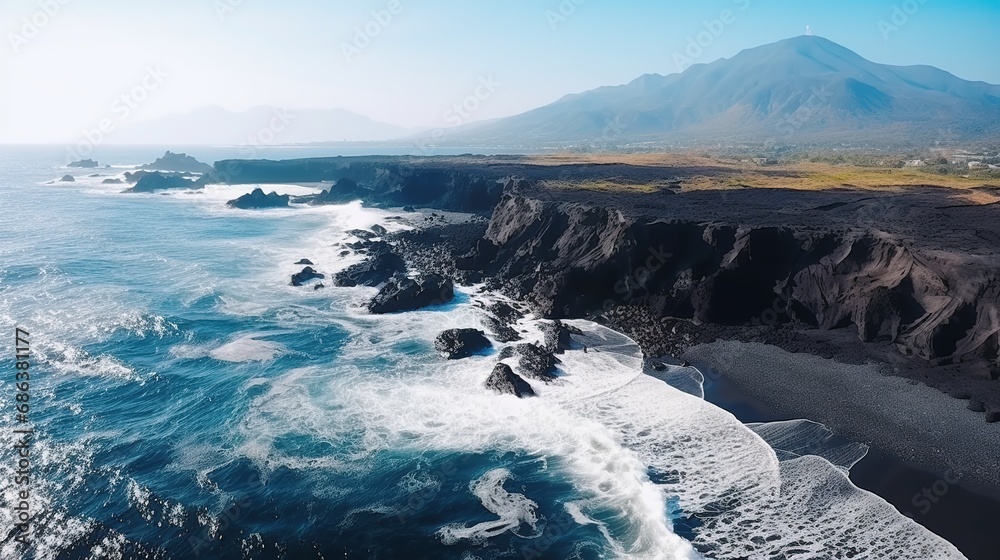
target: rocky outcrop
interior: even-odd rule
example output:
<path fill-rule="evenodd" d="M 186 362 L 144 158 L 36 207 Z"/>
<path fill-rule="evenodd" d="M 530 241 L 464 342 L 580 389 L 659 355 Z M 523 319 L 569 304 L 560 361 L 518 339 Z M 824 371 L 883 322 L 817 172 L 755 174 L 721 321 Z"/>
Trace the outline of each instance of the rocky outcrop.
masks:
<path fill-rule="evenodd" d="M 497 302 L 487 307 L 488 314 L 483 318 L 483 322 L 486 327 L 499 342 L 512 342 L 522 339 L 521 335 L 515 327 L 517 321 L 522 318 L 522 314 L 509 304 L 505 302 Z"/>
<path fill-rule="evenodd" d="M 81 168 L 88 169 L 100 167 L 97 161 L 90 159 L 85 159 L 83 160 L 75 161 L 67 165 L 67 167 L 72 168 Z"/>
<path fill-rule="evenodd" d="M 116 178 L 110 178 L 102 181 L 102 184 L 123 184 L 123 180 Z"/>
<path fill-rule="evenodd" d="M 559 359 L 554 356 L 551 350 L 531 343 L 505 347 L 498 357 L 502 360 L 515 359 L 517 363 L 518 373 L 527 378 L 546 382 L 550 382 L 556 378 L 557 366 Z"/>
<path fill-rule="evenodd" d="M 75 182 L 75 178 L 71 175 L 64 175 L 60 180 L 60 182 Z"/>
<path fill-rule="evenodd" d="M 560 354 L 567 350 L 571 349 L 573 343 L 571 337 L 572 334 L 583 334 L 580 330 L 574 327 L 567 325 L 558 319 L 552 322 L 540 323 L 539 328 L 543 336 L 543 343 L 544 347 L 549 353 Z"/>
<path fill-rule="evenodd" d="M 126 190 L 127 193 L 150 193 L 163 190 L 188 189 L 199 189 L 204 185 L 198 182 L 189 180 L 183 176 L 172 174 L 164 174 L 157 172 L 148 172 L 142 174 L 132 188 Z"/>
<path fill-rule="evenodd" d="M 491 374 L 484 384 L 486 388 L 499 394 L 506 395 L 512 395 L 522 398 L 537 396 L 530 384 L 513 372 L 509 365 L 499 363 L 495 367 Z"/>
<path fill-rule="evenodd" d="M 291 285 L 296 287 L 301 286 L 306 282 L 316 279 L 324 279 L 325 275 L 319 273 L 311 267 L 307 266 L 303 270 L 298 273 L 292 275 L 291 280 Z"/>
<path fill-rule="evenodd" d="M 148 170 L 172 172 L 182 172 L 202 174 L 212 173 L 214 169 L 211 165 L 201 162 L 193 157 L 183 153 L 174 153 L 167 151 L 163 156 L 157 159 L 152 163 L 140 166 L 139 169 Z"/>
<path fill-rule="evenodd" d="M 360 286 L 377 287 L 385 283 L 395 275 L 405 274 L 407 269 L 404 259 L 400 256 L 394 253 L 386 251 L 380 251 L 363 262 L 352 266 L 340 272 L 335 275 L 335 285 L 339 287 L 353 287 Z"/>
<path fill-rule="evenodd" d="M 259 209 L 282 208 L 287 208 L 289 205 L 290 195 L 280 195 L 274 191 L 266 195 L 262 189 L 258 188 L 251 192 L 236 199 L 228 201 L 227 205 L 232 208 L 243 209 Z"/>
<path fill-rule="evenodd" d="M 452 280 L 438 275 L 431 275 L 414 280 L 397 273 L 388 280 L 368 305 L 369 312 L 376 314 L 383 314 L 410 311 L 426 307 L 450 302 L 454 296 L 454 288 Z"/>
<path fill-rule="evenodd" d="M 467 328 L 465 329 L 451 329 L 440 334 L 436 339 L 434 344 L 435 350 L 450 360 L 466 358 L 491 347 L 490 342 L 481 330 Z"/>

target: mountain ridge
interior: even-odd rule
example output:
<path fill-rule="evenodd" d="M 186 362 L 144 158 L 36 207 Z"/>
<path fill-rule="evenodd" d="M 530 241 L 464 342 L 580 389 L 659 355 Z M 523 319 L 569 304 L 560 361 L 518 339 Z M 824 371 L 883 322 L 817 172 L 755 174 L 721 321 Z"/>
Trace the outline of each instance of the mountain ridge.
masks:
<path fill-rule="evenodd" d="M 818 36 L 801 36 L 741 51 L 734 56 L 692 66 L 677 74 L 645 74 L 627 83 L 566 95 L 553 103 L 479 127 L 476 131 L 456 130 L 455 138 L 484 142 L 502 142 L 514 138 L 524 141 L 593 142 L 609 144 L 646 139 L 717 139 L 737 137 L 791 141 L 840 140 L 863 133 L 865 141 L 889 141 L 946 135 L 969 140 L 1000 133 L 1000 85 L 963 80 L 946 71 L 927 65 L 897 66 L 875 63 L 834 42 Z"/>

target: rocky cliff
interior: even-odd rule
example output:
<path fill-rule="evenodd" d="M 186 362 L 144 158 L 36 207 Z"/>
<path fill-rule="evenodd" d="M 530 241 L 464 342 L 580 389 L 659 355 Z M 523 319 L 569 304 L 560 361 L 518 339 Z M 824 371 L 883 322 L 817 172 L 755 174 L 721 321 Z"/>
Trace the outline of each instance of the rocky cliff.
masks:
<path fill-rule="evenodd" d="M 884 232 L 846 229 L 828 231 L 765 226 L 760 227 L 629 218 L 617 209 L 535 199 L 514 189 L 504 195 L 494 212 L 485 236 L 490 245 L 476 250 L 480 257 L 465 260 L 464 269 L 480 269 L 513 295 L 530 301 L 551 318 L 583 316 L 622 305 L 641 305 L 655 314 L 730 326 L 795 322 L 821 329 L 856 328 L 863 342 L 890 341 L 904 354 L 938 365 L 970 361 L 987 366 L 983 374 L 1000 379 L 1000 281 L 1000 271 L 993 260 L 921 250 Z"/>
<path fill-rule="evenodd" d="M 970 409 L 987 411 L 987 419 L 1000 420 L 1000 206 L 969 203 L 976 191 L 914 186 L 901 189 L 865 190 L 848 187 L 819 191 L 748 188 L 705 190 L 685 188 L 686 178 L 713 172 L 705 168 L 675 169 L 613 165 L 533 165 L 466 159 L 333 158 L 295 162 L 218 162 L 217 172 L 239 170 L 237 182 L 337 181 L 371 205 L 411 206 L 490 215 L 489 224 L 436 224 L 397 236 L 396 242 L 405 257 L 425 272 L 449 274 L 466 283 L 485 280 L 489 286 L 532 304 L 539 313 L 550 318 L 590 317 L 606 321 L 637 339 L 650 354 L 674 351 L 687 342 L 746 337 L 828 357 L 890 363 L 895 371 L 971 401 Z M 624 187 L 606 190 L 577 186 L 595 177 Z M 660 186 L 643 192 L 625 188 L 639 182 Z"/>

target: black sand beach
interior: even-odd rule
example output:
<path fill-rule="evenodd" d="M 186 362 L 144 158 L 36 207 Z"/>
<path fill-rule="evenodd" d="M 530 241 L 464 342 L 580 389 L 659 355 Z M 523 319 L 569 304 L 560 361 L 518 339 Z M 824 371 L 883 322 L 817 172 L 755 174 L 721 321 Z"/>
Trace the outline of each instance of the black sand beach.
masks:
<path fill-rule="evenodd" d="M 1000 542 L 991 537 L 995 522 L 996 511 L 1000 511 L 1000 493 L 990 488 L 964 479 L 953 472 L 932 472 L 873 445 L 866 456 L 850 470 L 850 478 L 854 484 L 883 498 L 903 513 L 935 533 L 949 540 L 971 560 L 996 560 L 1000 554 Z M 804 418 L 792 411 L 791 403 L 780 393 L 767 396 L 743 389 L 739 383 L 727 376 L 728 370 L 718 370 L 706 362 L 691 360 L 705 375 L 705 400 L 730 412 L 744 423 L 772 422 Z"/>

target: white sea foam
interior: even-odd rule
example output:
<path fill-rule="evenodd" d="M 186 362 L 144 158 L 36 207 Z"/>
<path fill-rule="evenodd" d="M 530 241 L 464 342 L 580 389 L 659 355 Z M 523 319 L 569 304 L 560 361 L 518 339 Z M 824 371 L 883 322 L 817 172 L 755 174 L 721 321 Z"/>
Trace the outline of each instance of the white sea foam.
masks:
<path fill-rule="evenodd" d="M 572 322 L 589 334 L 579 339 L 590 351 L 571 350 L 562 355 L 560 384 L 533 383 L 542 397 L 524 400 L 491 394 L 481 386 L 494 361 L 489 356 L 442 363 L 428 351 L 436 334 L 446 328 L 476 326 L 471 304 L 447 310 L 423 311 L 380 318 L 357 313 L 343 323 L 353 335 L 335 374 L 312 368 L 289 373 L 273 381 L 267 393 L 255 401 L 240 431 L 247 440 L 243 450 L 265 467 L 353 469 L 379 450 L 446 451 L 473 453 L 514 451 L 542 457 L 554 475 L 566 476 L 583 498 L 575 501 L 576 517 L 600 524 L 615 555 L 632 558 L 696 558 L 694 550 L 672 532 L 667 513 L 668 496 L 687 514 L 716 512 L 697 533 L 697 544 L 712 550 L 711 558 L 769 557 L 795 547 L 821 557 L 843 549 L 848 540 L 862 558 L 962 558 L 955 548 L 903 516 L 882 499 L 854 487 L 840 469 L 821 457 L 788 455 L 783 462 L 758 434 L 738 422 L 731 414 L 642 373 L 638 346 L 622 335 L 587 322 Z M 340 453 L 321 459 L 297 456 L 273 447 L 278 437 L 292 433 L 329 442 Z M 470 527 L 448 526 L 441 533 L 446 542 L 483 539 L 512 527 L 514 516 L 498 514 L 499 520 Z M 472 491 L 481 499 L 505 501 L 498 472 Z M 824 433 L 818 428 L 810 440 L 780 439 L 792 452 L 816 451 Z M 390 362 L 376 373 L 364 365 L 380 357 Z M 414 343 L 427 349 L 426 355 L 400 353 Z M 773 426 L 764 432 L 794 434 L 790 426 Z M 658 475 L 656 485 L 647 477 L 650 470 Z"/>
<path fill-rule="evenodd" d="M 491 538 L 507 532 L 526 538 L 533 538 L 538 535 L 520 533 L 522 527 L 528 526 L 533 533 L 536 529 L 538 520 L 537 511 L 537 504 L 522 494 L 510 493 L 504 488 L 504 484 L 512 474 L 507 469 L 493 469 L 470 484 L 470 490 L 481 502 L 484 508 L 499 517 L 495 520 L 483 522 L 469 527 L 462 525 L 448 525 L 439 530 L 441 541 L 447 545 L 453 545 L 465 539 L 477 543 L 483 543 Z"/>
<path fill-rule="evenodd" d="M 285 347 L 279 343 L 260 339 L 261 334 L 242 336 L 209 352 L 210 356 L 217 360 L 236 363 L 259 361 L 269 361 L 273 360 L 285 351 Z"/>

